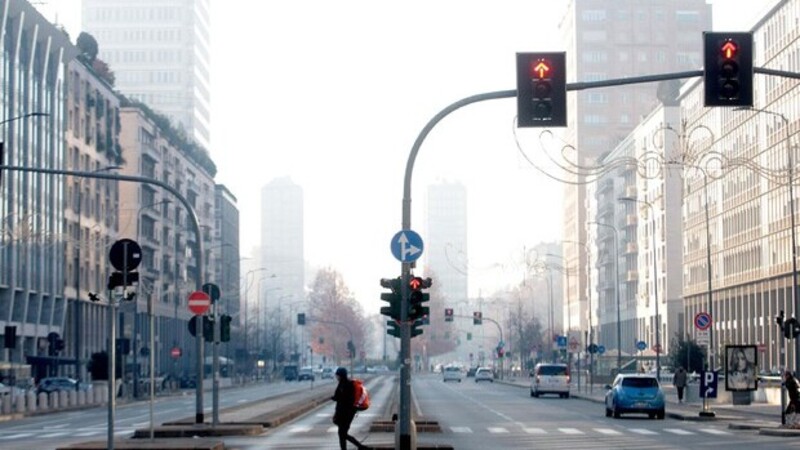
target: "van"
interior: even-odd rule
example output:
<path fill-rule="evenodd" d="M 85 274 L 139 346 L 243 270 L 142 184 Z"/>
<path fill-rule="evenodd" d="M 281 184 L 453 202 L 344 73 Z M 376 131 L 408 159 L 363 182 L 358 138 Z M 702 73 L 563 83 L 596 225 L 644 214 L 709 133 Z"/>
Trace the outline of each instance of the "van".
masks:
<path fill-rule="evenodd" d="M 557 394 L 563 398 L 569 398 L 570 392 L 570 383 L 571 379 L 569 369 L 566 364 L 540 363 L 535 366 L 531 376 L 530 397 L 538 397 L 542 394 Z"/>

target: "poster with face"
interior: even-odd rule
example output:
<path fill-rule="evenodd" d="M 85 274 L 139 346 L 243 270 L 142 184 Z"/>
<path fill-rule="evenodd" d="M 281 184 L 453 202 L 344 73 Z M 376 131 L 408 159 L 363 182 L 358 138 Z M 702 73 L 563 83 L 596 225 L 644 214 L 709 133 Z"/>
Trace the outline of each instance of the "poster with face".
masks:
<path fill-rule="evenodd" d="M 756 346 L 725 346 L 726 362 L 726 376 L 725 378 L 726 390 L 731 391 L 753 391 L 757 389 L 757 350 Z"/>

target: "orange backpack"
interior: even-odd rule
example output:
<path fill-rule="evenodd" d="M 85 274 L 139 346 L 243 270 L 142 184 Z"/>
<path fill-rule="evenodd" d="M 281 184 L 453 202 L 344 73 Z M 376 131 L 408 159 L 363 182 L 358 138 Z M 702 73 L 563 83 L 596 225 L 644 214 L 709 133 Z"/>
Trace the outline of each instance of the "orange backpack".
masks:
<path fill-rule="evenodd" d="M 370 401 L 369 394 L 367 389 L 364 385 L 362 380 L 357 379 L 353 379 L 354 393 L 354 406 L 357 411 L 363 411 L 368 409 L 370 405 Z"/>

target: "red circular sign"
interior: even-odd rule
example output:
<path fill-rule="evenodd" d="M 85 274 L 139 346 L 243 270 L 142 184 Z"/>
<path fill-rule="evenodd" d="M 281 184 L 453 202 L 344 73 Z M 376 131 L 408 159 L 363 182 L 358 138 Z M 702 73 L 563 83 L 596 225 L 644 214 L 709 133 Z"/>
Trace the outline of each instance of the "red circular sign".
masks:
<path fill-rule="evenodd" d="M 171 355 L 173 358 L 177 358 L 181 357 L 182 353 L 182 351 L 180 347 L 173 347 L 171 350 Z"/>
<path fill-rule="evenodd" d="M 659 344 L 657 344 L 653 346 L 653 350 L 657 353 L 661 353 L 662 349 L 661 345 Z"/>
<path fill-rule="evenodd" d="M 211 302 L 209 295 L 201 291 L 194 291 L 189 295 L 188 300 L 188 304 L 190 311 L 197 315 L 201 315 L 208 311 L 210 306 Z"/>

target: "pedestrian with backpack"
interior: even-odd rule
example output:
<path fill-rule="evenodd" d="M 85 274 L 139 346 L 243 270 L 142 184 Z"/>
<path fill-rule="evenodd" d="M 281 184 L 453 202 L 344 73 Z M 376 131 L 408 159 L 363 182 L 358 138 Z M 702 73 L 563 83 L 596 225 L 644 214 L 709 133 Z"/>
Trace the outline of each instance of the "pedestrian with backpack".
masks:
<path fill-rule="evenodd" d="M 338 384 L 332 399 L 336 404 L 333 422 L 338 428 L 338 435 L 341 450 L 346 450 L 348 441 L 354 444 L 359 449 L 368 449 L 370 448 L 362 444 L 354 437 L 349 434 L 349 429 L 357 411 L 355 404 L 355 387 L 353 382 L 348 377 L 347 370 L 343 367 L 338 367 L 335 373 Z"/>

